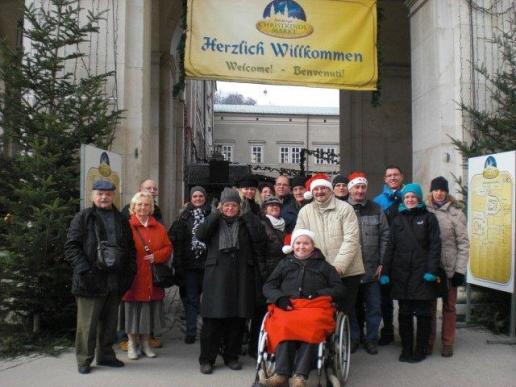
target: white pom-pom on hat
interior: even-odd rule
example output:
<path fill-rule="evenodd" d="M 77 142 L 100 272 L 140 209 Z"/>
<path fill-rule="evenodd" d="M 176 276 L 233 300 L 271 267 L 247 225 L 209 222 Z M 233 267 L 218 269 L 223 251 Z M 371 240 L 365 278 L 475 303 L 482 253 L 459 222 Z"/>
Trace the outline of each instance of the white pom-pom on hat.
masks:
<path fill-rule="evenodd" d="M 313 195 L 311 191 L 305 191 L 303 194 L 304 199 L 308 201 L 309 200 L 313 199 Z"/>
<path fill-rule="evenodd" d="M 284 254 L 286 255 L 292 253 L 293 251 L 293 247 L 289 245 L 284 245 L 282 248 L 283 255 Z"/>
<path fill-rule="evenodd" d="M 282 248 L 282 252 L 285 254 L 289 254 L 293 252 L 293 247 L 296 239 L 301 236 L 308 236 L 315 244 L 315 233 L 307 229 L 296 229 L 291 236 L 290 245 L 284 245 Z"/>

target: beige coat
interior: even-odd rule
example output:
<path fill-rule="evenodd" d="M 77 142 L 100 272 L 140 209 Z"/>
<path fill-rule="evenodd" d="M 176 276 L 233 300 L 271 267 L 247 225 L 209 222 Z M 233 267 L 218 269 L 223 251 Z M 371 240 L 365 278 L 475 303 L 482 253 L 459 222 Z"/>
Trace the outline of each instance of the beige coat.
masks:
<path fill-rule="evenodd" d="M 468 238 L 466 217 L 461 209 L 457 208 L 453 199 L 452 199 L 439 208 L 434 205 L 430 200 L 427 205 L 428 211 L 434 213 L 438 220 L 440 231 L 442 245 L 441 256 L 441 262 L 443 267 L 447 274 L 448 278 L 452 278 L 455 272 L 465 274 L 467 269 L 467 265 L 469 257 L 469 243 Z"/>
<path fill-rule="evenodd" d="M 295 229 L 305 228 L 315 232 L 315 245 L 321 250 L 327 261 L 331 264 L 341 273 L 341 277 L 360 275 L 365 273 L 362 258 L 360 243 L 360 234 L 358 222 L 353 207 L 346 202 L 339 200 L 333 196 L 326 203 L 320 204 L 315 201 L 303 207 L 299 212 Z"/>

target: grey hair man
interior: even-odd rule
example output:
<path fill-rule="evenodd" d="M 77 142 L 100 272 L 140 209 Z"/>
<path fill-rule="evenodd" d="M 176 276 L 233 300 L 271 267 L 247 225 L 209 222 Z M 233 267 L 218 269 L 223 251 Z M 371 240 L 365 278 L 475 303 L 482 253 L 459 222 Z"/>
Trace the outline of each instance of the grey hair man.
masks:
<path fill-rule="evenodd" d="M 113 205 L 113 192 L 116 188 L 111 182 L 99 180 L 93 183 L 92 206 L 77 213 L 70 224 L 65 245 L 65 260 L 71 264 L 73 270 L 72 291 L 76 298 L 77 310 L 77 322 L 75 346 L 78 371 L 82 374 L 89 374 L 96 349 L 97 366 L 121 367 L 125 364 L 116 358 L 113 345 L 115 339 L 119 304 L 124 293 L 130 287 L 136 271 L 136 252 L 129 223 Z M 115 250 L 116 264 L 109 268 L 104 268 L 99 260 L 99 244 L 105 240 Z"/>

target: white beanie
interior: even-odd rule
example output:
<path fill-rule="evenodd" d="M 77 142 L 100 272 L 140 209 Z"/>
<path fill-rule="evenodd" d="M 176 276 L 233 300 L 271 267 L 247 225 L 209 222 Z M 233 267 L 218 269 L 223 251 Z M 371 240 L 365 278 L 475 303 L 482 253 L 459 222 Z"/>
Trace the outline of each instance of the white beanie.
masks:
<path fill-rule="evenodd" d="M 315 233 L 307 229 L 298 229 L 293 232 L 291 239 L 290 245 L 285 245 L 282 247 L 282 251 L 284 254 L 288 254 L 292 253 L 294 244 L 296 239 L 301 236 L 307 236 L 315 242 Z"/>
<path fill-rule="evenodd" d="M 304 195 L 305 200 L 309 200 L 313 198 L 313 196 L 312 191 L 317 187 L 326 187 L 330 189 L 331 192 L 333 189 L 333 187 L 330 181 L 322 178 L 318 179 L 314 179 L 310 184 L 310 190 L 305 192 Z"/>

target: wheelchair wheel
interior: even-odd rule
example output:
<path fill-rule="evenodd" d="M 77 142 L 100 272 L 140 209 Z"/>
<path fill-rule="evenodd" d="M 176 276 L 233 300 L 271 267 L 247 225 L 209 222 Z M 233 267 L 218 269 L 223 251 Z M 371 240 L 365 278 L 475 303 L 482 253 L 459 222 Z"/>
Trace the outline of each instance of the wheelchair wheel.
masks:
<path fill-rule="evenodd" d="M 259 336 L 258 345 L 257 369 L 257 373 L 258 379 L 262 382 L 273 375 L 275 368 L 274 354 L 269 354 L 267 351 L 267 345 L 268 337 L 267 333 L 264 328 L 264 324 L 268 315 L 267 313 L 263 320 Z"/>
<path fill-rule="evenodd" d="M 348 378 L 350 362 L 350 328 L 348 316 L 343 313 L 339 313 L 337 317 L 336 329 L 333 344 L 334 348 L 333 349 L 334 354 L 333 359 L 333 366 L 336 376 L 345 384 Z"/>

